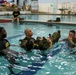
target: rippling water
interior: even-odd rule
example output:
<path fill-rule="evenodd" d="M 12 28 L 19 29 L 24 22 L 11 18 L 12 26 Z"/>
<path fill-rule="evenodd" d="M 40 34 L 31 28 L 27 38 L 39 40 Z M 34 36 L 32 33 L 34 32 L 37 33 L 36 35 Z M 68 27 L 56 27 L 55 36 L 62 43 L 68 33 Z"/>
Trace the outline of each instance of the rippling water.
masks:
<path fill-rule="evenodd" d="M 44 52 L 46 53 L 44 53 L 39 50 L 37 50 L 33 49 L 32 51 L 28 52 L 27 52 L 23 49 L 19 47 L 15 46 L 11 46 L 10 49 L 18 52 L 25 52 L 25 54 L 21 55 L 20 55 L 15 59 L 17 63 L 19 63 L 18 65 L 14 64 L 13 69 L 12 69 L 15 74 L 22 75 L 76 75 L 76 55 L 72 54 L 70 54 L 69 50 L 66 44 L 64 43 L 58 43 L 54 45 L 53 48 L 46 51 Z M 69 32 L 69 30 L 74 29 L 76 32 L 76 26 L 68 26 L 58 25 L 50 26 L 41 24 L 33 23 L 29 23 L 27 24 L 25 23 L 17 25 L 16 24 L 14 25 L 10 23 L 4 24 L 5 23 L 1 23 L 0 26 L 3 26 L 6 30 L 8 34 L 8 36 L 6 36 L 11 38 L 8 39 L 11 44 L 14 44 L 19 45 L 20 41 L 19 43 L 19 39 L 23 39 L 25 37 L 24 33 L 24 29 L 26 28 L 30 28 L 33 32 L 33 37 L 42 36 L 48 37 L 48 34 L 51 33 L 51 34 L 56 31 L 59 30 L 61 30 L 61 36 L 60 40 L 62 40 L 62 39 L 67 37 Z M 4 57 L 0 57 L 0 75 L 6 75 L 10 74 L 10 72 L 8 68 L 9 63 L 10 64 Z M 76 48 L 75 48 L 72 50 L 76 50 Z"/>

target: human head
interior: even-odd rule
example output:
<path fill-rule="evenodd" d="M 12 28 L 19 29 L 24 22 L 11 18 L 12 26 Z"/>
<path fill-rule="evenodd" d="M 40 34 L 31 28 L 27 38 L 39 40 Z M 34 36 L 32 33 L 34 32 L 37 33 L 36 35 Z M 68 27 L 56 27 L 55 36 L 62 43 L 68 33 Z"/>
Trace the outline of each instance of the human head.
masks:
<path fill-rule="evenodd" d="M 24 32 L 27 38 L 30 38 L 33 34 L 31 30 L 32 29 L 27 28 L 27 30 L 26 28 Z"/>
<path fill-rule="evenodd" d="M 60 35 L 61 31 L 60 30 L 57 31 Z"/>
<path fill-rule="evenodd" d="M 6 38 L 7 34 L 6 30 L 2 27 L 0 27 L 0 39 L 2 39 Z"/>
<path fill-rule="evenodd" d="M 16 6 L 15 11 L 18 11 L 18 8 Z"/>
<path fill-rule="evenodd" d="M 73 39 L 74 37 L 75 39 L 75 31 L 74 30 L 70 30 L 69 33 L 69 37 Z"/>
<path fill-rule="evenodd" d="M 60 18 L 58 16 L 56 19 L 56 22 L 60 22 Z"/>

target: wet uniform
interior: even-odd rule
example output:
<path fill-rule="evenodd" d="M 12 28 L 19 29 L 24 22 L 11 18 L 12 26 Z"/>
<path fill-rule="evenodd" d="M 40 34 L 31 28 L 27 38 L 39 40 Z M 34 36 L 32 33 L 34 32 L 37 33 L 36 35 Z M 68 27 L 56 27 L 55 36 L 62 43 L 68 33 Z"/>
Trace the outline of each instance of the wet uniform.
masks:
<path fill-rule="evenodd" d="M 29 38 L 26 37 L 22 40 L 21 41 L 20 46 L 25 49 L 26 49 L 26 43 L 30 41 L 35 41 L 35 39 L 33 37 Z"/>
<path fill-rule="evenodd" d="M 21 39 L 21 44 L 20 44 L 22 48 L 23 48 L 29 51 L 29 50 L 33 49 L 37 49 L 44 50 L 48 49 L 50 45 L 48 41 L 44 38 L 42 39 L 44 40 L 37 40 L 39 39 L 35 40 L 34 38 L 29 38 L 25 37 L 22 41 Z"/>
<path fill-rule="evenodd" d="M 4 55 L 3 51 L 2 53 L 3 49 L 4 49 L 8 48 L 10 45 L 10 43 L 5 39 L 1 40 L 0 41 L 0 55 Z"/>
<path fill-rule="evenodd" d="M 73 47 L 72 48 L 76 46 L 76 37 L 73 41 L 69 41 L 68 38 L 62 40 L 67 42 L 69 47 Z"/>
<path fill-rule="evenodd" d="M 51 37 L 52 39 L 53 44 L 55 44 L 57 41 L 58 43 L 58 41 L 61 36 L 58 32 L 54 32 Z"/>

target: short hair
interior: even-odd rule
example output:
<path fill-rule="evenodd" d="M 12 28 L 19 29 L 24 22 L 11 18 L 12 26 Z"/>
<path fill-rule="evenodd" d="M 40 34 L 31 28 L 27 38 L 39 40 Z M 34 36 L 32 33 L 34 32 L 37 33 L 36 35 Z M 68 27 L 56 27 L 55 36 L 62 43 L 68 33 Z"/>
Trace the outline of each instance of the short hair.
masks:
<path fill-rule="evenodd" d="M 60 35 L 61 31 L 60 30 L 57 31 Z"/>
<path fill-rule="evenodd" d="M 75 30 L 71 30 L 69 31 L 75 34 Z"/>
<path fill-rule="evenodd" d="M 4 27 L 0 27 L 0 34 L 2 30 L 3 28 L 4 30 Z"/>
<path fill-rule="evenodd" d="M 27 33 L 27 32 L 31 29 L 27 28 L 26 28 L 24 32 L 26 35 Z"/>

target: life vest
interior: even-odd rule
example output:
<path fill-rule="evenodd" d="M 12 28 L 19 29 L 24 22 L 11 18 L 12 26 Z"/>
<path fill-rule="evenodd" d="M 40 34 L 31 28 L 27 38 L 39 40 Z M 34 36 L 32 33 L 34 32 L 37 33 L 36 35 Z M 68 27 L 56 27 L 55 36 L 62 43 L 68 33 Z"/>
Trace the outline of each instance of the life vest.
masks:
<path fill-rule="evenodd" d="M 55 44 L 57 41 L 58 43 L 58 41 L 61 36 L 58 32 L 54 32 L 51 37 L 52 39 L 53 44 Z"/>
<path fill-rule="evenodd" d="M 26 49 L 26 43 L 30 41 L 35 41 L 35 39 L 31 37 L 31 38 L 24 37 L 26 38 L 23 39 L 19 41 L 21 42 L 20 45 L 21 47 L 25 49 Z"/>
<path fill-rule="evenodd" d="M 8 48 L 10 45 L 10 43 L 5 39 L 1 40 L 0 41 L 0 50 L 2 50 Z"/>

